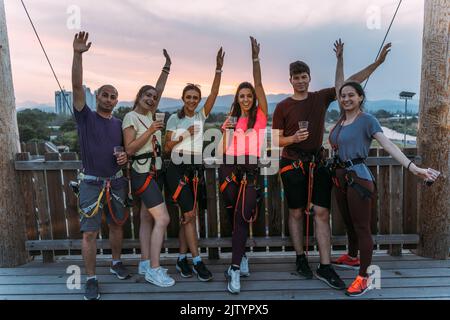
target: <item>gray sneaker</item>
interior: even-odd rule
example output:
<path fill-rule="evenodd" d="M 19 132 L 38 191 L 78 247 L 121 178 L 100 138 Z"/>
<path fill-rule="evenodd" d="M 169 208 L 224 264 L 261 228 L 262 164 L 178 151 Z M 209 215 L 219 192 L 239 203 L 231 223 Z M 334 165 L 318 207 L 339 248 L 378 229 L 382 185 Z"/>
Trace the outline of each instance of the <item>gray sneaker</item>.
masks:
<path fill-rule="evenodd" d="M 176 281 L 167 274 L 167 269 L 160 267 L 155 269 L 152 268 L 148 269 L 145 275 L 145 280 L 157 286 L 162 287 L 169 287 L 174 285 Z"/>
<path fill-rule="evenodd" d="M 98 285 L 98 280 L 94 279 L 90 279 L 86 282 L 85 287 L 85 291 L 84 300 L 98 300 L 100 299 L 100 295 Z"/>
<path fill-rule="evenodd" d="M 243 256 L 240 265 L 240 276 L 243 277 L 250 277 L 249 264 L 247 256 Z"/>
<path fill-rule="evenodd" d="M 128 278 L 129 276 L 130 278 L 130 274 L 128 270 L 123 264 L 124 263 L 120 262 L 115 265 L 111 265 L 110 270 L 111 273 L 116 275 L 118 279 L 123 280 Z"/>
<path fill-rule="evenodd" d="M 240 291 L 240 270 L 232 270 L 231 265 L 225 272 L 225 276 L 228 282 L 227 287 L 228 291 L 233 294 L 238 294 Z"/>

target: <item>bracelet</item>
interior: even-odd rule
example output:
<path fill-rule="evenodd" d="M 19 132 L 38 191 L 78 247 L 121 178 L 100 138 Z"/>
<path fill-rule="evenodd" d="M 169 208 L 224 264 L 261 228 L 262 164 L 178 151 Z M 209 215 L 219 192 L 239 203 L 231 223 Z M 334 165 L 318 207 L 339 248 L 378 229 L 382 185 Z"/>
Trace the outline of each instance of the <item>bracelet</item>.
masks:
<path fill-rule="evenodd" d="M 258 62 L 261 60 L 259 58 L 255 58 L 254 60 L 253 58 L 253 62 Z"/>
<path fill-rule="evenodd" d="M 170 74 L 170 69 L 164 68 L 163 67 L 162 72 L 169 74 Z"/>
<path fill-rule="evenodd" d="M 221 70 L 217 69 L 216 72 L 218 74 L 224 73 L 223 72 L 223 70 Z"/>
<path fill-rule="evenodd" d="M 410 169 L 411 164 L 413 164 L 413 161 L 411 160 L 407 167 L 408 172 Z"/>

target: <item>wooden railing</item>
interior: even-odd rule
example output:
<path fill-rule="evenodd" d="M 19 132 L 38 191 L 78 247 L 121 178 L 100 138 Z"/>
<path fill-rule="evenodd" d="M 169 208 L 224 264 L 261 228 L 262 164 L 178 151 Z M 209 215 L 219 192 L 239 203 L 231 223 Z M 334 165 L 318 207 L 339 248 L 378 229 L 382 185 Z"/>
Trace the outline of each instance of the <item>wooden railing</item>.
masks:
<path fill-rule="evenodd" d="M 77 199 L 68 185 L 69 181 L 75 180 L 81 163 L 75 153 L 47 153 L 38 158 L 39 148 L 32 143 L 22 147 L 28 152 L 17 154 L 16 170 L 20 171 L 20 180 L 23 198 L 17 201 L 25 201 L 27 232 L 28 240 L 26 246 L 32 255 L 43 255 L 45 262 L 52 261 L 55 255 L 79 255 L 81 247 L 81 234 L 79 230 L 79 216 L 77 208 Z M 376 247 L 388 250 L 393 255 L 400 255 L 402 247 L 413 248 L 418 242 L 417 193 L 418 181 L 414 176 L 404 170 L 394 159 L 387 157 L 384 150 L 372 149 L 368 161 L 369 168 L 377 179 L 378 198 L 373 209 L 372 230 Z M 260 182 L 264 189 L 263 209 L 258 219 L 251 228 L 251 236 L 246 244 L 255 251 L 286 251 L 293 250 L 288 231 L 288 210 L 283 194 L 283 187 L 278 174 L 269 176 L 260 176 Z M 209 258 L 219 258 L 219 252 L 231 251 L 231 224 L 224 209 L 218 190 L 217 165 L 208 165 L 206 171 L 207 195 L 207 210 L 198 214 L 199 246 L 203 253 L 208 252 Z M 130 210 L 130 219 L 124 226 L 124 253 L 139 253 L 139 243 L 138 236 L 140 219 L 138 206 Z M 345 250 L 347 241 L 344 225 L 333 196 L 331 219 L 332 233 L 333 250 Z M 167 252 L 176 252 L 178 247 L 179 209 L 170 201 L 166 201 L 172 221 L 167 230 L 167 236 L 163 250 Z M 107 225 L 103 224 L 98 243 L 99 253 L 110 254 Z M 310 251 L 317 250 L 314 238 L 314 228 L 311 222 L 310 229 Z M 415 149 L 405 149 L 406 153 L 413 158 L 417 155 Z"/>

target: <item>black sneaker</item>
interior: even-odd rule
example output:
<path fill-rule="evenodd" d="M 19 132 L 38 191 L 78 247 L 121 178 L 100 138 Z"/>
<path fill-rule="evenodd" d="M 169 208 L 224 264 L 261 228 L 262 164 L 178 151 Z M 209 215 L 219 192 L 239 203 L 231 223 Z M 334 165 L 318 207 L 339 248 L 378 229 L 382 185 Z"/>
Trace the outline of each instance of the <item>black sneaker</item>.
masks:
<path fill-rule="evenodd" d="M 129 276 L 130 278 L 130 274 L 128 270 L 123 264 L 122 262 L 118 262 L 117 264 L 113 265 L 111 265 L 110 270 L 111 273 L 116 275 L 118 279 L 123 280 L 128 278 Z"/>
<path fill-rule="evenodd" d="M 296 264 L 296 269 L 298 274 L 306 278 L 307 279 L 312 279 L 313 275 L 313 273 L 310 268 L 308 262 L 308 261 L 305 255 L 297 255 Z"/>
<path fill-rule="evenodd" d="M 180 274 L 183 278 L 188 278 L 192 277 L 192 270 L 188 263 L 187 257 L 182 259 L 178 259 L 176 265 L 176 269 Z"/>
<path fill-rule="evenodd" d="M 84 300 L 98 300 L 100 299 L 100 295 L 98 285 L 98 280 L 94 279 L 90 279 L 86 282 L 85 287 L 85 291 Z"/>
<path fill-rule="evenodd" d="M 202 261 L 201 261 L 196 264 L 194 264 L 193 268 L 193 272 L 198 275 L 197 276 L 200 281 L 205 281 L 203 282 L 210 281 L 213 277 L 211 272 L 210 272 Z"/>
<path fill-rule="evenodd" d="M 316 277 L 320 280 L 324 282 L 329 286 L 332 288 L 339 290 L 344 290 L 346 287 L 345 283 L 344 283 L 335 271 L 333 267 L 331 265 L 323 268 L 318 267 L 316 271 Z"/>

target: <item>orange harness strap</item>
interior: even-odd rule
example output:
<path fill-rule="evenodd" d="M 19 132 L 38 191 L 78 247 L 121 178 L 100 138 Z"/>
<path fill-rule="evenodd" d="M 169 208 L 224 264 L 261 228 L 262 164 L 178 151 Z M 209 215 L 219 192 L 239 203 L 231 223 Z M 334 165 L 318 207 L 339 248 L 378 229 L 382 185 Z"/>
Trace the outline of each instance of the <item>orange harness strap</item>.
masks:
<path fill-rule="evenodd" d="M 226 177 L 224 182 L 220 185 L 220 192 L 223 193 L 226 189 L 229 183 L 234 182 L 237 184 L 238 184 L 237 179 L 234 173 L 232 173 L 231 175 L 231 179 L 229 176 Z"/>
<path fill-rule="evenodd" d="M 147 188 L 150 184 L 153 178 L 154 177 L 150 174 L 149 173 L 144 183 L 135 193 L 136 196 L 140 196 L 143 192 L 144 193 Z"/>
<path fill-rule="evenodd" d="M 238 196 L 235 207 L 234 224 L 233 224 L 235 229 L 236 223 L 236 216 L 238 209 L 239 202 L 242 196 L 241 214 L 244 221 L 250 224 L 254 223 L 256 220 L 258 216 L 258 206 L 256 206 L 255 215 L 249 219 L 246 219 L 245 214 L 245 200 L 246 190 L 248 183 L 246 174 L 245 173 L 243 177 L 241 180 Z"/>
<path fill-rule="evenodd" d="M 180 180 L 179 184 L 172 197 L 173 201 L 176 202 L 177 202 L 178 199 L 181 193 L 181 192 L 185 185 L 189 183 L 189 179 L 185 174 L 184 176 L 184 181 L 182 180 Z"/>
<path fill-rule="evenodd" d="M 290 165 L 288 165 L 284 167 L 280 170 L 280 174 L 282 174 L 286 172 L 300 168 L 301 169 L 303 174 L 305 175 L 306 174 L 304 168 L 303 162 L 299 160 L 294 162 Z"/>
<path fill-rule="evenodd" d="M 111 203 L 111 193 L 110 188 L 111 190 L 110 181 L 107 181 L 106 184 L 106 199 L 108 208 L 111 216 L 113 220 L 118 226 L 122 226 L 127 220 L 129 216 L 129 212 L 130 211 L 126 210 L 124 219 L 122 220 L 118 220 L 113 211 Z"/>

